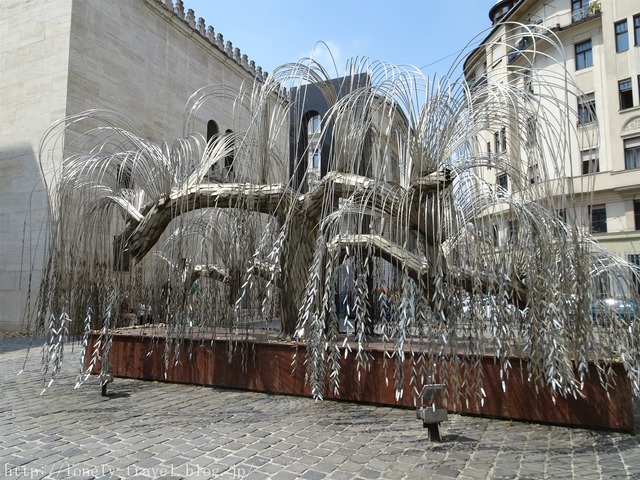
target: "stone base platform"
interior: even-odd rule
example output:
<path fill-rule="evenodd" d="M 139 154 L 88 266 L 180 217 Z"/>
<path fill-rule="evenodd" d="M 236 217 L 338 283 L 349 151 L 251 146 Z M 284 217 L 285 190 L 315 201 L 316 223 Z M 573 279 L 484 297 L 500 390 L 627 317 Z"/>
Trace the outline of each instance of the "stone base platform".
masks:
<path fill-rule="evenodd" d="M 177 360 L 172 354 L 166 372 L 164 356 L 166 337 L 150 335 L 147 329 L 120 330 L 114 336 L 109 359 L 114 376 L 120 377 L 250 390 L 277 394 L 311 396 L 310 388 L 305 382 L 305 345 L 277 342 L 257 335 L 242 342 L 240 337 L 231 343 L 228 338 L 206 338 L 183 342 Z M 498 366 L 490 355 L 481 359 L 486 397 L 483 406 L 472 401 L 453 404 L 455 385 L 448 385 L 443 404 L 450 412 L 558 425 L 633 432 L 634 424 L 631 387 L 622 365 L 614 365 L 616 387 L 607 393 L 600 386 L 595 366 L 590 364 L 590 377 L 582 392 L 584 398 L 556 398 L 554 402 L 547 388 L 527 380 L 526 364 L 514 357 L 504 393 Z M 323 398 L 327 399 L 412 408 L 419 402 L 418 393 L 422 387 L 410 385 L 411 362 L 406 361 L 404 367 L 404 395 L 396 400 L 393 372 L 393 359 L 388 359 L 385 369 L 383 347 L 373 344 L 369 371 L 360 371 L 359 382 L 353 352 L 342 363 L 340 371 L 340 392 L 335 396 L 328 387 Z M 93 332 L 88 345 L 94 345 L 99 335 Z M 468 368 L 463 362 L 454 368 Z M 446 368 L 453 368 L 450 361 Z M 86 358 L 91 360 L 92 352 Z"/>

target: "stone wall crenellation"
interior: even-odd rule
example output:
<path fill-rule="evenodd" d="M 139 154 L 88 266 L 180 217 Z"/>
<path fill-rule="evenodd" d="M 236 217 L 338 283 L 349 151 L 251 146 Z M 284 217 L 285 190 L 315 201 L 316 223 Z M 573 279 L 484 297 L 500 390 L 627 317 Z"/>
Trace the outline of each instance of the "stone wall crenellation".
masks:
<path fill-rule="evenodd" d="M 260 80 L 265 81 L 268 75 L 268 72 L 263 72 L 261 66 L 256 66 L 253 60 L 249 61 L 247 54 L 242 54 L 239 48 L 234 48 L 231 41 L 224 41 L 224 36 L 220 33 L 216 34 L 213 26 L 207 26 L 204 18 L 200 17 L 196 20 L 195 10 L 189 8 L 185 14 L 184 2 L 181 0 L 172 1 L 174 0 L 155 0 L 186 23 L 195 31 L 204 38 L 212 45 L 232 59 L 241 67 L 253 75 Z"/>
<path fill-rule="evenodd" d="M 175 6 L 173 10 L 180 19 L 184 20 L 185 18 L 184 5 L 182 0 L 177 0 Z"/>

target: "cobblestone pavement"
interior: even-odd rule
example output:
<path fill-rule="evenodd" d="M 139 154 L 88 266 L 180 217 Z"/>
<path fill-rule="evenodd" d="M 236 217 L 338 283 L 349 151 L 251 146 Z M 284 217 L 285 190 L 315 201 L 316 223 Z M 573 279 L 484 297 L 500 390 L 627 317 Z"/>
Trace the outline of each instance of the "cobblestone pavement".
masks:
<path fill-rule="evenodd" d="M 331 402 L 315 402 L 311 399 L 142 381 L 116 379 L 107 398 L 102 396 L 94 378 L 74 391 L 79 354 L 78 348 L 65 350 L 65 364 L 57 380 L 43 396 L 39 370 L 40 348 L 34 347 L 21 374 L 29 341 L 23 338 L 0 338 L 0 478 L 58 479 L 63 478 L 199 479 L 203 478 L 248 479 L 379 479 L 581 478 L 640 478 L 640 437 L 627 434 L 572 429 L 451 415 L 442 429 L 444 443 L 436 444 L 428 442 L 426 432 L 412 410 Z"/>

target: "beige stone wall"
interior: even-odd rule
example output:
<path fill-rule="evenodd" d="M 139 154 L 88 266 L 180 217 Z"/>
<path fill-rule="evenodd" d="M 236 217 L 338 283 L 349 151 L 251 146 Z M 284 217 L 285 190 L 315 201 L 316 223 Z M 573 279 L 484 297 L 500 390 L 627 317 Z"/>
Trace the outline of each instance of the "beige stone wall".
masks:
<path fill-rule="evenodd" d="M 71 0 L 3 0 L 0 10 L 0 155 L 0 330 L 20 329 L 31 265 L 35 267 L 33 282 L 38 283 L 38 271 L 42 263 L 41 248 L 33 249 L 28 247 L 43 241 L 42 222 L 46 209 L 46 198 L 40 178 L 37 156 L 39 139 L 51 123 L 65 115 L 66 102 Z M 23 237 L 26 241 L 23 249 Z"/>
<path fill-rule="evenodd" d="M 21 328 L 30 272 L 34 266 L 34 285 L 38 284 L 42 262 L 43 220 L 46 209 L 46 199 L 37 158 L 38 144 L 44 132 L 55 120 L 90 109 L 107 109 L 117 112 L 131 121 L 141 135 L 151 141 L 172 143 L 183 136 L 185 131 L 184 112 L 187 101 L 196 90 L 212 84 L 228 87 L 230 93 L 245 85 L 250 89 L 256 76 L 262 76 L 262 72 L 230 45 L 214 36 L 211 28 L 167 7 L 166 0 L 3 0 L 0 10 L 0 161 L 0 330 Z M 243 132 L 250 118 L 247 112 L 234 106 L 232 99 L 218 95 L 200 108 L 189 130 L 206 136 L 207 121 L 216 120 L 220 131 Z M 44 167 L 45 174 L 50 181 L 62 157 L 62 145 L 58 144 L 55 149 L 48 150 Z M 287 144 L 286 129 L 279 142 L 283 150 Z M 284 169 L 271 179 L 284 180 Z"/>
<path fill-rule="evenodd" d="M 70 53 L 69 90 L 67 108 L 69 114 L 93 108 L 115 109 L 137 125 L 144 137 L 155 142 L 172 141 L 183 136 L 183 111 L 190 96 L 197 90 L 207 85 L 216 84 L 239 88 L 242 82 L 251 80 L 249 73 L 204 38 L 186 22 L 154 0 L 144 1 L 84 0 L 74 2 Z M 195 126 L 196 130 L 206 136 L 206 121 L 216 119 L 221 131 L 238 129 L 239 120 L 234 118 L 231 102 L 221 102 L 203 110 Z"/>

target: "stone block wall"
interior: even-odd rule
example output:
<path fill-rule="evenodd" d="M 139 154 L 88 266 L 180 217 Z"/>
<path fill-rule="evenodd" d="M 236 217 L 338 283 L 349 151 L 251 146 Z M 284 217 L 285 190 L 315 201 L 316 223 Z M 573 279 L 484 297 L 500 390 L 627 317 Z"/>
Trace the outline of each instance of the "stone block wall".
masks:
<path fill-rule="evenodd" d="M 196 90 L 213 83 L 237 92 L 241 85 L 250 86 L 256 79 L 263 80 L 265 73 L 237 49 L 190 11 L 184 12 L 183 1 L 159 0 L 4 0 L 0 9 L 0 149 L 0 330 L 21 329 L 30 277 L 37 291 L 43 259 L 44 223 L 47 201 L 38 159 L 38 144 L 49 126 L 58 119 L 90 109 L 109 109 L 128 118 L 142 136 L 154 142 L 173 142 L 185 134 L 185 104 Z M 207 136 L 207 121 L 216 120 L 220 132 L 245 130 L 249 117 L 233 106 L 233 101 L 217 98 L 200 109 L 190 131 Z M 44 156 L 43 173 L 51 184 L 63 154 L 63 144 L 59 143 Z M 286 139 L 283 132 L 282 149 L 286 146 Z"/>
<path fill-rule="evenodd" d="M 68 67 L 68 51 L 72 4 L 71 0 L 50 1 L 46 0 L 5 0 L 0 7 L 0 164 L 0 330 L 18 330 L 21 326 L 31 265 L 42 265 L 42 248 L 29 248 L 43 241 L 41 230 L 46 209 L 46 200 L 37 157 L 39 140 L 51 123 L 65 115 L 66 110 Z M 37 268 L 32 281 L 37 285 L 39 278 Z M 27 248 L 23 248 L 25 240 Z"/>

